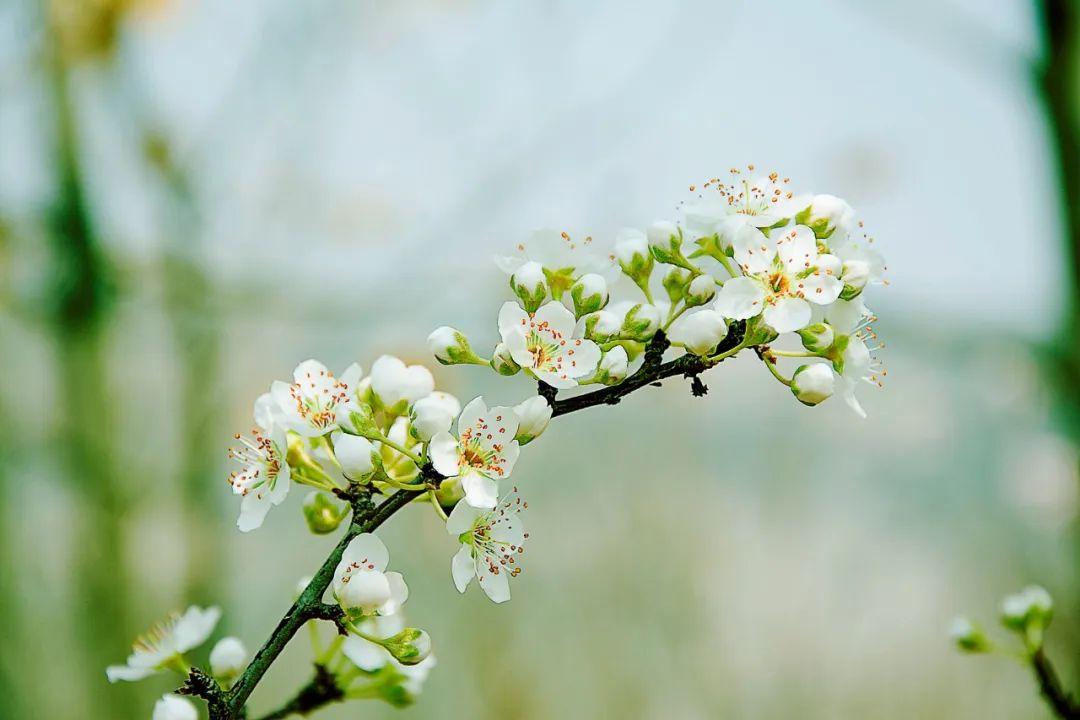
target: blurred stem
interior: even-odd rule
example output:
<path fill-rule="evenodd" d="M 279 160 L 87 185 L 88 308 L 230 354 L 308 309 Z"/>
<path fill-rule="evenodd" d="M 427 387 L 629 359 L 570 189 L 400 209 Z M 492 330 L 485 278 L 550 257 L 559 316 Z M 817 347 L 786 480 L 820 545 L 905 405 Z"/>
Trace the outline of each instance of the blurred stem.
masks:
<path fill-rule="evenodd" d="M 1039 685 L 1041 693 L 1055 715 L 1063 720 L 1080 720 L 1080 707 L 1063 687 L 1053 666 L 1041 648 L 1031 654 L 1031 663 Z"/>
<path fill-rule="evenodd" d="M 49 235 L 52 243 L 54 313 L 53 318 L 59 377 L 58 435 L 68 478 L 78 495 L 79 512 L 72 547 L 76 550 L 74 587 L 79 588 L 73 620 L 84 656 L 83 667 L 102 668 L 128 645 L 129 611 L 127 603 L 129 588 L 121 525 L 127 505 L 117 477 L 113 426 L 116 404 L 108 389 L 106 346 L 101 327 L 110 308 L 111 285 L 107 265 L 91 221 L 79 166 L 78 139 L 67 65 L 58 45 L 55 28 L 51 28 L 51 53 L 48 59 L 48 79 L 53 102 L 58 193 L 49 214 Z M 127 687 L 115 693 L 97 693 L 100 713 L 110 717 L 135 717 L 135 693 Z"/>
<path fill-rule="evenodd" d="M 1080 445 L 1080 104 L 1080 6 L 1073 0 L 1038 0 L 1037 6 L 1044 44 L 1042 61 L 1035 69 L 1035 83 L 1045 110 L 1049 130 L 1052 158 L 1060 201 L 1059 206 L 1068 264 L 1070 285 L 1068 315 L 1062 328 L 1054 355 L 1058 389 L 1058 405 L 1075 444 Z M 1073 526 L 1075 556 L 1080 558 L 1080 527 Z M 1074 661 L 1073 671 L 1080 674 L 1080 661 Z M 1080 652 L 1074 652 L 1072 656 L 1080 658 Z M 1080 612 L 1080 597 L 1076 606 Z"/>

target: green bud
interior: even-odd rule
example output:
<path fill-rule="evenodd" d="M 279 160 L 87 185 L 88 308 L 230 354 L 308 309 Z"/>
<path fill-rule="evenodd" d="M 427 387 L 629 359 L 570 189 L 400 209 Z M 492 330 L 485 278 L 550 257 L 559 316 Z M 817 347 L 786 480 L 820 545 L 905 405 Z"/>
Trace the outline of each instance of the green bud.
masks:
<path fill-rule="evenodd" d="M 546 299 L 547 293 L 545 270 L 539 262 L 529 261 L 520 266 L 511 276 L 510 281 L 511 288 L 523 304 L 527 312 L 534 313 Z"/>
<path fill-rule="evenodd" d="M 352 428 L 344 428 L 347 432 L 365 437 L 377 437 L 381 435 L 381 431 L 376 421 L 372 407 L 366 403 L 358 404 L 349 414 L 349 423 Z"/>
<path fill-rule="evenodd" d="M 779 335 L 775 330 L 764 322 L 763 314 L 747 320 L 745 335 L 745 342 L 748 346 L 768 344 L 775 340 Z"/>
<path fill-rule="evenodd" d="M 629 310 L 624 318 L 620 332 L 620 336 L 627 339 L 646 341 L 652 338 L 658 329 L 660 322 L 660 312 L 655 306 L 647 304 L 636 304 Z"/>
<path fill-rule="evenodd" d="M 841 300 L 851 300 L 859 296 L 862 292 L 863 288 L 847 284 L 845 284 L 839 296 Z"/>
<path fill-rule="evenodd" d="M 504 343 L 499 343 L 494 350 L 493 355 L 489 363 L 493 370 L 499 374 L 505 376 L 511 376 L 517 374 L 521 368 L 513 359 L 507 347 Z"/>
<path fill-rule="evenodd" d="M 612 312 L 601 310 L 585 317 L 584 330 L 585 337 L 598 343 L 604 343 L 609 342 L 617 337 L 621 329 L 622 324 L 619 316 Z"/>
<path fill-rule="evenodd" d="M 968 653 L 982 653 L 989 652 L 990 648 L 989 642 L 981 629 L 965 617 L 957 617 L 951 622 L 949 634 L 959 650 Z"/>
<path fill-rule="evenodd" d="M 670 222 L 662 221 L 653 224 L 648 230 L 647 237 L 650 251 L 654 259 L 658 262 L 677 266 L 689 269 L 692 267 L 683 254 L 681 248 L 683 241 L 682 229 Z"/>
<path fill-rule="evenodd" d="M 607 305 L 609 297 L 607 283 L 603 276 L 593 273 L 589 273 L 584 275 L 575 282 L 570 291 L 575 311 L 575 316 L 579 319 L 583 316 L 600 310 Z"/>
<path fill-rule="evenodd" d="M 303 505 L 303 514 L 310 530 L 316 534 L 327 534 L 337 529 L 347 514 L 348 510 L 346 506 L 336 503 L 325 493 L 317 491 L 311 491 L 305 498 Z"/>
<path fill-rule="evenodd" d="M 486 362 L 472 350 L 467 338 L 463 333 L 449 326 L 441 326 L 431 333 L 427 340 L 429 349 L 439 362 L 444 365 L 469 364 L 482 364 Z"/>
<path fill-rule="evenodd" d="M 672 267 L 663 278 L 662 284 L 666 291 L 670 300 L 673 305 L 684 298 L 691 277 L 689 272 L 679 267 Z"/>
<path fill-rule="evenodd" d="M 618 233 L 614 249 L 617 260 L 624 273 L 632 279 L 640 287 L 644 288 L 648 286 L 648 281 L 654 266 L 654 260 L 645 234 L 638 230 L 632 229 L 624 229 Z"/>
<path fill-rule="evenodd" d="M 1053 607 L 1053 601 L 1048 592 L 1040 586 L 1033 585 L 1025 588 L 1017 594 L 1008 596 L 1003 600 L 1001 608 L 1001 621 L 1006 628 L 1038 637 L 1039 641 L 1036 645 L 1041 644 L 1041 632 L 1049 623 L 1052 617 Z"/>
<path fill-rule="evenodd" d="M 827 350 L 833 344 L 835 337 L 834 332 L 831 326 L 825 323 L 815 323 L 797 331 L 802 340 L 803 347 L 810 352 L 821 353 Z"/>
<path fill-rule="evenodd" d="M 429 656 L 432 648 L 431 640 L 428 633 L 418 628 L 406 628 L 397 634 L 382 641 L 383 647 L 399 662 L 405 665 L 414 665 L 420 663 Z"/>
<path fill-rule="evenodd" d="M 711 300 L 716 295 L 716 282 L 712 276 L 706 274 L 702 274 L 694 278 L 689 284 L 687 288 L 685 300 L 687 307 L 694 307 L 702 305 Z"/>

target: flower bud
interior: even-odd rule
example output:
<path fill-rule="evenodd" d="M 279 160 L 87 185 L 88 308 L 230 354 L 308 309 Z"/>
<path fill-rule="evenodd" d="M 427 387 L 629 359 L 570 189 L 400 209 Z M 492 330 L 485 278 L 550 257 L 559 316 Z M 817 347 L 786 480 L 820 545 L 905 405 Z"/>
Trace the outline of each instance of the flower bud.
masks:
<path fill-rule="evenodd" d="M 343 583 L 338 595 L 338 600 L 343 610 L 358 610 L 365 614 L 369 614 L 381 607 L 392 598 L 390 585 L 385 573 L 373 570 L 359 570 L 352 573 L 347 581 Z"/>
<path fill-rule="evenodd" d="M 842 264 L 840 280 L 844 283 L 840 298 L 844 300 L 850 300 L 860 295 L 869 280 L 871 271 L 869 263 L 861 260 L 850 260 Z"/>
<path fill-rule="evenodd" d="M 807 350 L 814 353 L 822 353 L 829 349 L 833 344 L 835 337 L 832 327 L 828 324 L 819 322 L 808 326 L 798 331 L 802 341 L 803 347 Z"/>
<path fill-rule="evenodd" d="M 378 460 L 378 452 L 373 443 L 364 437 L 349 434 L 339 431 L 334 431 L 331 435 L 335 455 L 345 475 L 351 479 L 358 480 L 373 471 Z"/>
<path fill-rule="evenodd" d="M 672 267 L 664 276 L 662 283 L 672 304 L 679 302 L 685 295 L 690 279 L 690 273 L 682 268 L 676 267 Z"/>
<path fill-rule="evenodd" d="M 434 379 L 429 370 L 421 365 L 407 365 L 397 357 L 385 355 L 378 358 L 373 364 L 371 372 L 371 390 L 384 407 L 396 413 L 404 412 L 406 406 L 431 393 L 434 389 Z"/>
<path fill-rule="evenodd" d="M 1003 600 L 1001 610 L 1001 618 L 1003 625 L 1010 629 L 1023 632 L 1032 625 L 1036 625 L 1040 629 L 1048 625 L 1052 616 L 1053 606 L 1052 598 L 1046 590 L 1039 586 L 1032 585 L 1025 588 L 1019 593 L 1008 596 Z"/>
<path fill-rule="evenodd" d="M 449 326 L 441 326 L 432 332 L 427 338 L 428 348 L 440 363 L 445 365 L 466 364 L 483 364 L 484 362 L 471 348 L 465 335 L 459 331 Z"/>
<path fill-rule="evenodd" d="M 166 694 L 155 703 L 152 714 L 152 720 L 198 720 L 198 711 L 192 702 L 175 694 Z"/>
<path fill-rule="evenodd" d="M 727 325 L 721 313 L 714 310 L 703 310 L 684 316 L 675 322 L 670 329 L 669 336 L 672 343 L 682 346 L 692 353 L 703 356 L 711 353 L 726 335 L 727 331 Z"/>
<path fill-rule="evenodd" d="M 439 433 L 449 430 L 454 420 L 461 411 L 460 402 L 453 396 L 444 392 L 436 391 L 415 402 L 411 409 L 409 430 L 411 435 L 416 439 L 426 442 Z"/>
<path fill-rule="evenodd" d="M 952 621 L 949 631 L 950 637 L 960 650 L 969 653 L 979 653 L 988 652 L 990 648 L 989 643 L 981 629 L 965 617 L 957 617 Z"/>
<path fill-rule="evenodd" d="M 595 273 L 588 273 L 580 277 L 573 285 L 570 291 L 575 311 L 575 315 L 579 318 L 589 313 L 601 310 L 607 303 L 609 298 L 607 284 L 603 276 Z"/>
<path fill-rule="evenodd" d="M 800 366 L 793 375 L 791 385 L 791 391 L 800 402 L 809 406 L 814 406 L 826 400 L 833 394 L 835 385 L 835 376 L 831 368 L 826 363 L 817 363 L 813 364 Z"/>
<path fill-rule="evenodd" d="M 503 343 L 499 343 L 494 350 L 490 365 L 498 374 L 505 376 L 512 376 L 519 372 L 521 368 L 513 359 L 507 346 Z"/>
<path fill-rule="evenodd" d="M 209 661 L 213 676 L 220 681 L 228 682 L 234 679 L 243 671 L 247 664 L 248 653 L 242 642 L 237 637 L 225 637 L 218 641 L 210 652 Z"/>
<path fill-rule="evenodd" d="M 616 257 L 624 273 L 630 277 L 640 286 L 646 285 L 653 268 L 654 262 L 645 233 L 638 230 L 628 228 L 620 231 L 617 236 L 614 248 Z"/>
<path fill-rule="evenodd" d="M 383 646 L 398 662 L 408 666 L 415 665 L 423 661 L 430 655 L 432 648 L 431 638 L 426 631 L 416 628 L 406 628 L 393 636 L 382 641 Z"/>
<path fill-rule="evenodd" d="M 544 397 L 538 395 L 524 401 L 513 408 L 518 421 L 518 430 L 514 439 L 518 441 L 520 445 L 524 445 L 541 435 L 545 430 L 552 416 L 552 408 Z"/>
<path fill-rule="evenodd" d="M 620 330 L 620 335 L 630 339 L 645 341 L 651 338 L 659 328 L 660 320 L 660 312 L 655 306 L 648 304 L 636 304 L 627 311 Z"/>
<path fill-rule="evenodd" d="M 527 312 L 532 313 L 536 311 L 547 297 L 544 269 L 540 262 L 530 261 L 523 264 L 515 270 L 510 279 L 510 285 L 515 294 L 522 302 Z"/>
<path fill-rule="evenodd" d="M 716 293 L 716 282 L 712 276 L 706 274 L 702 274 L 694 278 L 689 284 L 686 291 L 686 303 L 687 307 L 694 307 L 702 305 L 706 303 L 714 297 Z"/>
<path fill-rule="evenodd" d="M 598 343 L 607 342 L 616 337 L 621 330 L 622 320 L 617 314 L 606 310 L 602 310 L 584 317 L 584 336 Z"/>
<path fill-rule="evenodd" d="M 595 377 L 596 381 L 606 385 L 615 385 L 624 380 L 628 372 L 629 357 L 625 348 L 621 345 L 618 345 L 604 353 L 598 366 Z"/>
<path fill-rule="evenodd" d="M 347 513 L 347 508 L 334 502 L 325 492 L 313 491 L 306 496 L 302 507 L 305 520 L 310 530 L 315 534 L 326 534 L 332 532 L 338 528 Z"/>
<path fill-rule="evenodd" d="M 665 221 L 658 221 L 648 228 L 647 237 L 650 251 L 654 259 L 658 262 L 681 266 L 686 266 L 688 262 L 683 255 L 681 249 L 683 238 L 681 229 L 671 222 Z"/>
<path fill-rule="evenodd" d="M 809 227 L 818 239 L 827 239 L 838 229 L 845 235 L 855 228 L 855 211 L 847 202 L 833 195 L 823 194 L 814 196 L 812 202 L 807 208 L 796 215 L 796 222 Z"/>

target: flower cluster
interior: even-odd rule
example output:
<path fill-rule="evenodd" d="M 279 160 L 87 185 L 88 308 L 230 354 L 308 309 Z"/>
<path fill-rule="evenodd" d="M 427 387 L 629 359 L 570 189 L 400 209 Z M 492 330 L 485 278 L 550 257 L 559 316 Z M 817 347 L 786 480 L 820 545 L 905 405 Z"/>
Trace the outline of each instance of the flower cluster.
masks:
<path fill-rule="evenodd" d="M 337 375 L 315 359 L 301 362 L 288 381 L 276 381 L 254 402 L 254 428 L 228 454 L 239 465 L 227 480 L 241 500 L 237 528 L 246 533 L 262 526 L 270 509 L 283 503 L 294 485 L 308 485 L 302 513 L 312 533 L 330 533 L 351 517 L 332 579 L 328 570 L 303 585 L 293 610 L 309 621 L 332 619 L 346 635 L 322 649 L 315 634 L 316 664 L 333 685 L 332 698 L 378 698 L 398 706 L 412 702 L 435 661 L 428 633 L 405 624 L 402 613 L 410 591 L 402 574 L 388 571 L 389 551 L 373 531 L 390 514 L 407 505 L 428 507 L 454 541 L 449 578 L 462 594 L 473 580 L 494 603 L 508 601 L 528 536 L 520 516 L 527 505 L 508 484 L 523 447 L 543 434 L 553 416 L 593 404 L 611 403 L 635 389 L 675 375 L 696 376 L 724 360 L 750 348 L 802 404 L 817 405 L 839 390 L 858 414 L 864 414 L 854 392 L 860 382 L 882 383 L 871 313 L 862 300 L 865 288 L 884 281 L 885 264 L 848 203 L 829 195 L 797 195 L 778 174 L 755 178 L 752 166 L 723 183 L 716 178 L 692 189 L 677 218 L 618 232 L 609 250 L 599 250 L 592 238 L 544 230 L 495 263 L 507 274 L 512 297 L 491 313 L 490 352 L 484 358 L 460 329 L 442 325 L 427 337 L 428 348 L 439 364 L 483 366 L 500 376 L 524 375 L 536 382 L 536 394 L 501 406 L 477 396 L 466 403 L 436 388 L 431 371 L 389 355 L 376 358 L 368 375 L 355 363 Z M 109 668 L 109 679 L 135 679 L 166 669 L 189 672 L 184 653 L 207 639 L 219 613 L 194 608 L 139 642 L 127 665 Z M 243 670 L 246 653 L 234 638 L 218 643 L 209 657 L 213 678 L 227 688 Z M 166 695 L 154 717 L 186 718 L 187 700 Z M 783 357 L 803 362 L 788 376 L 778 366 Z M 558 402 L 558 392 L 579 394 Z"/>

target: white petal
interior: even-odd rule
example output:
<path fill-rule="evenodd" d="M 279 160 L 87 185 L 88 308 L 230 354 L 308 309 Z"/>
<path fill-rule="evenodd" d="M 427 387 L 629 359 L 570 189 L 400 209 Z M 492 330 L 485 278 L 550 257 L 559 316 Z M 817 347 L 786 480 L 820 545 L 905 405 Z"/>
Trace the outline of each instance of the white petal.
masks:
<path fill-rule="evenodd" d="M 798 330 L 809 324 L 811 317 L 811 310 L 809 304 L 804 300 L 797 298 L 785 297 L 779 299 L 773 304 L 767 306 L 764 313 L 764 321 L 779 333 L 790 332 Z"/>
<path fill-rule="evenodd" d="M 492 509 L 497 505 L 498 487 L 497 481 L 475 472 L 470 472 L 462 477 L 462 486 L 465 492 L 464 501 L 476 508 Z"/>
<path fill-rule="evenodd" d="M 261 487 L 255 490 L 250 491 L 242 497 L 240 512 L 237 523 L 238 529 L 242 532 L 248 532 L 258 528 L 262 525 L 269 510 L 274 505 L 271 494 Z"/>
<path fill-rule="evenodd" d="M 386 577 L 390 587 L 391 599 L 382 606 L 379 611 L 381 615 L 394 615 L 407 600 L 409 596 L 409 591 L 407 586 L 401 573 L 395 572 L 387 572 Z"/>
<path fill-rule="evenodd" d="M 576 345 L 573 349 L 574 355 L 567 358 L 570 362 L 567 369 L 570 376 L 576 378 L 591 375 L 595 370 L 600 361 L 602 354 L 595 342 L 585 339 L 571 341 Z"/>
<path fill-rule="evenodd" d="M 578 386 L 577 380 L 565 373 L 561 374 L 549 371 L 537 370 L 532 371 L 538 380 L 541 380 L 551 386 L 558 389 L 568 389 Z"/>
<path fill-rule="evenodd" d="M 510 476 L 518 458 L 520 453 L 520 445 L 517 440 L 512 440 L 506 444 L 502 452 L 503 462 L 501 466 L 502 471 L 499 475 L 500 479 Z"/>
<path fill-rule="evenodd" d="M 478 396 L 469 402 L 463 409 L 458 419 L 458 431 L 459 435 L 464 432 L 467 428 L 475 427 L 478 423 L 479 419 L 488 414 L 488 409 L 482 397 Z"/>
<path fill-rule="evenodd" d="M 510 600 L 509 575 L 505 569 L 501 570 L 496 574 L 489 571 L 485 565 L 481 563 L 478 577 L 480 586 L 490 599 L 498 604 Z"/>
<path fill-rule="evenodd" d="M 761 313 L 764 306 L 765 291 L 756 280 L 744 277 L 730 279 L 725 282 L 718 292 L 713 306 L 722 316 L 732 319 L 748 319 Z"/>
<path fill-rule="evenodd" d="M 106 668 L 107 677 L 110 683 L 114 683 L 118 681 L 137 681 L 145 678 L 157 673 L 158 671 L 152 668 L 137 668 L 124 665 L 114 665 Z"/>
<path fill-rule="evenodd" d="M 327 376 L 331 375 L 327 367 L 319 361 L 312 359 L 308 359 L 299 364 L 293 372 L 294 383 L 301 384 L 310 376 L 312 377 Z"/>
<path fill-rule="evenodd" d="M 491 538 L 497 542 L 506 543 L 517 546 L 521 546 L 524 542 L 524 525 L 518 516 L 512 513 L 507 513 L 499 522 L 495 524 L 491 531 Z"/>
<path fill-rule="evenodd" d="M 815 235 L 808 227 L 800 226 L 783 228 L 774 232 L 780 234 L 776 241 L 777 254 L 790 274 L 799 273 L 815 265 L 818 257 Z"/>
<path fill-rule="evenodd" d="M 529 319 L 528 314 L 517 302 L 505 302 L 501 308 L 498 317 L 498 324 L 499 330 L 504 342 L 508 344 L 507 333 L 514 329 L 520 329 L 527 328 Z"/>
<path fill-rule="evenodd" d="M 769 271 L 772 267 L 776 252 L 776 248 L 774 242 L 758 229 L 748 224 L 742 224 L 732 235 L 732 246 L 735 258 L 739 265 L 749 274 L 756 274 Z"/>
<path fill-rule="evenodd" d="M 389 556 L 386 546 L 377 536 L 371 533 L 362 533 L 353 539 L 344 551 L 341 563 L 356 563 L 361 565 L 364 569 L 382 572 L 388 564 Z"/>
<path fill-rule="evenodd" d="M 342 652 L 354 665 L 363 670 L 372 672 L 380 669 L 390 662 L 391 656 L 385 649 L 374 643 L 354 635 L 349 635 L 342 645 Z"/>
<path fill-rule="evenodd" d="M 546 323 L 549 331 L 556 333 L 568 340 L 572 335 L 576 322 L 574 316 L 562 303 L 553 301 L 541 306 L 534 315 L 533 322 L 538 325 Z"/>
<path fill-rule="evenodd" d="M 446 522 L 446 528 L 448 533 L 452 536 L 456 537 L 468 531 L 472 528 L 475 521 L 482 513 L 482 511 L 469 505 L 468 503 L 460 502 L 455 505 Z"/>
<path fill-rule="evenodd" d="M 509 330 L 503 334 L 504 344 L 515 363 L 524 368 L 530 368 L 534 366 L 535 362 L 535 358 L 528 349 L 528 345 L 527 336 L 525 330 L 520 328 L 515 328 Z"/>
<path fill-rule="evenodd" d="M 433 466 L 437 472 L 446 477 L 455 477 L 459 471 L 459 454 L 457 440 L 448 432 L 443 432 L 434 436 L 429 444 L 429 453 Z"/>
<path fill-rule="evenodd" d="M 451 569 L 454 583 L 459 592 L 464 593 L 469 583 L 475 574 L 475 564 L 471 552 L 471 547 L 467 545 L 462 545 L 452 559 Z"/>
<path fill-rule="evenodd" d="M 819 305 L 827 305 L 836 301 L 843 289 L 843 284 L 836 276 L 827 274 L 821 270 L 808 276 L 795 281 L 806 300 Z"/>
<path fill-rule="evenodd" d="M 253 417 L 256 424 L 264 430 L 270 432 L 274 430 L 284 420 L 283 413 L 276 398 L 271 393 L 267 392 L 259 396 L 255 403 L 253 411 Z"/>
<path fill-rule="evenodd" d="M 197 606 L 190 606 L 177 623 L 173 631 L 173 638 L 175 646 L 177 652 L 182 653 L 202 644 L 212 633 L 221 615 L 221 609 L 215 606 L 204 609 Z"/>

